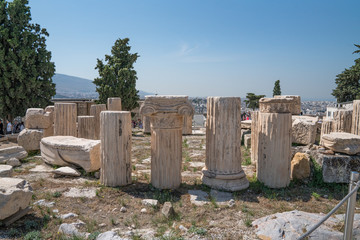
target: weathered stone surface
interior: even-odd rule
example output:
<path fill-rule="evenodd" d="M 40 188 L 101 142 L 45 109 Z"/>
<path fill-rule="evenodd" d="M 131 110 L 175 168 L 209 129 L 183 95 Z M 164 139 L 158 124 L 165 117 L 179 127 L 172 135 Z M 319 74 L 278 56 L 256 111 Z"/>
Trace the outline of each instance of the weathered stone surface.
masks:
<path fill-rule="evenodd" d="M 85 234 L 80 232 L 79 231 L 73 224 L 62 223 L 64 224 L 61 224 L 58 230 L 58 232 L 68 236 L 74 236 L 81 237 L 85 237 Z"/>
<path fill-rule="evenodd" d="M 0 220 L 3 220 L 7 218 L 28 207 L 30 203 L 32 196 L 32 190 L 28 182 L 22 179 L 16 178 L 1 178 L 0 183 Z"/>
<path fill-rule="evenodd" d="M 127 111 L 103 111 L 101 114 L 101 129 L 100 133 L 101 145 L 101 159 L 100 182 L 106 186 L 123 186 L 131 183 L 131 149 L 132 141 L 131 118 L 131 113 Z"/>
<path fill-rule="evenodd" d="M 45 162 L 53 165 L 66 166 L 73 164 L 82 167 L 85 171 L 90 172 L 97 171 L 100 167 L 100 141 L 73 137 L 74 136 L 55 136 L 51 137 L 43 138 L 40 143 L 41 155 Z"/>
<path fill-rule="evenodd" d="M 344 132 L 351 133 L 352 119 L 352 115 L 353 111 L 351 110 L 337 110 L 339 111 L 335 111 L 333 115 L 334 121 L 334 126 L 333 131 L 336 132 Z"/>
<path fill-rule="evenodd" d="M 272 188 L 279 188 L 286 187 L 290 183 L 291 151 L 291 124 L 292 122 L 290 113 L 264 113 L 260 112 L 258 116 L 258 132 L 257 137 L 258 141 L 257 153 L 257 157 L 258 161 L 256 166 L 257 170 L 257 177 L 259 181 Z"/>
<path fill-rule="evenodd" d="M 43 130 L 41 129 L 32 129 L 24 128 L 26 129 L 22 130 L 18 136 L 17 141 L 18 141 L 18 145 L 23 147 L 26 151 L 39 150 L 40 148 L 40 142 L 43 136 Z"/>
<path fill-rule="evenodd" d="M 23 147 L 19 146 L 14 146 L 12 147 L 0 149 L 0 163 L 6 163 L 6 161 L 12 158 L 23 159 L 27 157 L 28 155 L 28 154 Z"/>
<path fill-rule="evenodd" d="M 49 115 L 45 115 L 45 113 L 44 109 L 40 108 L 29 108 L 26 113 L 25 120 L 25 126 L 26 128 L 37 129 L 44 129 L 50 127 L 51 123 L 51 119 Z"/>
<path fill-rule="evenodd" d="M 202 180 L 204 184 L 216 189 L 232 191 L 238 191 L 247 188 L 249 185 L 244 172 L 241 166 L 241 143 L 239 140 L 241 136 L 241 99 L 238 97 L 207 97 L 207 113 L 206 136 L 206 156 L 205 167 L 202 172 L 203 172 Z"/>
<path fill-rule="evenodd" d="M 294 211 L 279 213 L 263 217 L 252 222 L 252 224 L 255 228 L 256 234 L 258 238 L 263 239 L 279 239 L 290 240 L 297 239 L 307 231 L 313 226 L 319 222 L 324 216 L 323 214 L 310 213 L 294 210 Z M 343 233 L 339 232 L 335 230 L 336 226 L 342 221 L 333 217 L 331 217 L 321 225 L 317 230 L 310 234 L 309 239 L 326 239 L 330 240 L 334 239 L 338 240 L 343 239 Z M 357 226 L 359 223 L 355 221 Z"/>
<path fill-rule="evenodd" d="M 218 191 L 211 188 L 210 195 L 216 202 L 221 204 L 222 205 L 227 204 L 232 198 L 233 200 L 233 194 L 229 192 Z"/>
<path fill-rule="evenodd" d="M 158 206 L 158 200 L 154 199 L 143 199 L 142 201 L 142 205 L 147 206 Z"/>
<path fill-rule="evenodd" d="M 90 109 L 90 115 L 93 116 L 94 116 L 95 120 L 94 127 L 95 135 L 95 139 L 100 139 L 100 114 L 102 111 L 106 111 L 106 104 L 95 104 L 97 105 L 92 105 Z"/>
<path fill-rule="evenodd" d="M 296 153 L 291 162 L 291 178 L 294 179 L 304 179 L 309 177 L 310 175 L 310 160 L 308 154 L 304 153 L 298 153 L 300 152 Z"/>
<path fill-rule="evenodd" d="M 122 111 L 122 107 L 121 98 L 108 98 L 107 101 L 107 109 L 110 111 Z"/>
<path fill-rule="evenodd" d="M 251 128 L 251 163 L 255 165 L 257 164 L 258 158 L 258 137 L 259 133 L 258 124 L 258 117 L 259 113 L 258 111 L 255 111 L 251 112 L 252 121 Z"/>
<path fill-rule="evenodd" d="M 0 177 L 11 177 L 13 172 L 13 167 L 9 165 L 0 165 Z"/>
<path fill-rule="evenodd" d="M 58 174 L 56 175 L 68 176 L 72 176 L 77 177 L 81 176 L 81 173 L 77 171 L 77 170 L 70 167 L 61 167 L 59 168 L 54 170 L 53 173 Z"/>
<path fill-rule="evenodd" d="M 182 139 L 183 115 L 191 116 L 194 112 L 194 109 L 189 101 L 187 96 L 146 96 L 145 102 L 140 109 L 140 114 L 150 117 L 151 125 L 151 182 L 154 187 L 162 189 L 174 189 L 180 186 L 181 182 L 182 147 Z"/>
<path fill-rule="evenodd" d="M 251 129 L 252 124 L 252 120 L 243 120 L 245 121 L 241 121 L 241 129 Z"/>
<path fill-rule="evenodd" d="M 165 202 L 161 211 L 162 214 L 167 218 L 172 217 L 170 216 L 174 216 L 175 212 L 171 202 Z"/>
<path fill-rule="evenodd" d="M 294 143 L 306 145 L 310 144 L 315 143 L 316 138 L 317 128 L 316 122 L 310 120 L 302 119 L 297 119 L 292 122 L 292 142 Z"/>
<path fill-rule="evenodd" d="M 320 142 L 320 143 L 318 144 L 323 145 L 322 138 L 322 136 L 326 134 L 331 134 L 329 133 L 334 132 L 334 121 L 331 119 L 327 119 L 323 120 L 321 127 Z"/>
<path fill-rule="evenodd" d="M 293 111 L 294 99 L 292 98 L 261 98 L 259 101 L 259 106 L 260 112 L 265 113 L 292 113 Z"/>
<path fill-rule="evenodd" d="M 82 198 L 80 197 L 92 198 L 96 197 L 96 189 L 94 188 L 84 188 L 78 189 L 80 188 L 71 188 L 63 194 L 66 197 L 74 197 Z"/>
<path fill-rule="evenodd" d="M 274 98 L 277 99 L 285 99 L 283 98 L 290 99 L 288 98 L 292 99 L 292 101 L 290 109 L 291 109 L 290 111 L 292 115 L 299 115 L 301 112 L 301 98 L 300 96 L 292 95 L 275 95 Z"/>
<path fill-rule="evenodd" d="M 182 134 L 187 135 L 193 134 L 192 133 L 192 123 L 193 115 L 191 116 L 186 116 L 185 114 L 183 124 L 183 130 Z"/>
<path fill-rule="evenodd" d="M 190 196 L 190 202 L 194 205 L 198 206 L 202 206 L 208 203 L 209 202 L 209 198 L 208 193 L 205 192 L 201 190 L 189 190 L 188 192 Z"/>
<path fill-rule="evenodd" d="M 79 138 L 92 139 L 96 139 L 95 134 L 95 117 L 93 116 L 78 116 L 78 136 Z"/>
<path fill-rule="evenodd" d="M 148 116 L 144 116 L 143 119 L 143 132 L 146 133 L 151 133 L 150 121 L 150 117 Z"/>
<path fill-rule="evenodd" d="M 354 100 L 353 103 L 353 111 L 352 120 L 351 133 L 353 134 L 360 135 L 360 100 Z"/>
<path fill-rule="evenodd" d="M 356 155 L 354 154 L 360 153 L 360 136 L 358 135 L 348 133 L 332 132 L 333 133 L 323 135 L 322 138 L 322 142 L 325 147 L 335 152 L 343 153 L 351 155 Z"/>
<path fill-rule="evenodd" d="M 77 105 L 74 103 L 55 103 L 54 120 L 54 135 L 57 136 L 77 136 L 77 129 L 76 125 L 77 115 Z"/>
<path fill-rule="evenodd" d="M 7 163 L 5 164 L 15 167 L 21 166 L 21 162 L 16 158 L 11 158 L 5 162 Z"/>
<path fill-rule="evenodd" d="M 352 156 L 340 154 L 332 155 L 325 154 L 318 150 L 315 150 L 310 152 L 311 157 L 319 164 L 322 168 L 323 181 L 329 183 L 348 183 L 351 175 L 351 171 L 355 171 L 360 172 L 360 156 L 356 155 Z"/>
<path fill-rule="evenodd" d="M 120 237 L 116 232 L 112 231 L 106 231 L 108 232 L 101 233 L 101 234 L 97 236 L 96 240 L 125 240 L 125 239 Z"/>
<path fill-rule="evenodd" d="M 251 134 L 248 134 L 244 135 L 244 146 L 247 148 L 251 148 Z"/>

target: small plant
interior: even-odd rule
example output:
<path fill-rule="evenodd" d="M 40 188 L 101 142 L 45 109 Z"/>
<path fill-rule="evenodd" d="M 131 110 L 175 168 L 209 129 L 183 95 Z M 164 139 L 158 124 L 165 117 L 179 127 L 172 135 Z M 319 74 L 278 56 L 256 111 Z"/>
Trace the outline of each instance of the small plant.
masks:
<path fill-rule="evenodd" d="M 194 225 L 190 227 L 189 231 L 190 233 L 194 233 L 198 235 L 205 236 L 207 232 L 208 231 L 204 228 L 203 228 L 199 227 L 201 228 L 194 226 L 196 225 Z"/>
<path fill-rule="evenodd" d="M 211 196 L 210 195 L 209 199 L 214 208 L 218 208 L 219 207 L 217 203 L 215 198 Z"/>
<path fill-rule="evenodd" d="M 245 157 L 243 162 L 242 165 L 246 166 L 251 165 L 251 157 L 247 157 L 249 156 Z"/>
<path fill-rule="evenodd" d="M 97 224 L 96 220 L 84 220 L 85 224 L 85 225 L 87 232 L 94 232 L 96 230 Z"/>
<path fill-rule="evenodd" d="M 188 140 L 186 139 L 184 139 L 182 144 L 183 148 L 188 148 L 189 147 Z"/>
<path fill-rule="evenodd" d="M 315 199 L 317 201 L 321 200 L 320 199 L 320 194 L 319 194 L 315 192 L 313 192 L 312 195 Z"/>
<path fill-rule="evenodd" d="M 189 170 L 188 169 L 188 168 L 185 164 L 183 167 L 184 172 L 185 171 Z"/>
<path fill-rule="evenodd" d="M 53 193 L 53 197 L 57 198 L 61 197 L 62 193 L 57 191 Z"/>
<path fill-rule="evenodd" d="M 115 219 L 111 218 L 111 223 L 113 226 L 117 225 L 117 223 Z"/>
<path fill-rule="evenodd" d="M 246 216 L 244 220 L 244 223 L 246 227 L 251 227 L 252 226 L 252 222 L 249 215 L 247 213 Z"/>
<path fill-rule="evenodd" d="M 17 235 L 18 237 L 19 231 L 13 228 L 12 227 L 9 231 L 8 229 L 7 235 L 12 238 L 16 237 Z"/>
<path fill-rule="evenodd" d="M 32 231 L 28 233 L 24 236 L 24 238 L 22 239 L 27 240 L 40 240 L 42 239 L 41 232 L 37 231 Z"/>
<path fill-rule="evenodd" d="M 25 227 L 25 230 L 28 231 L 34 230 L 39 228 L 40 227 L 37 221 L 30 220 L 26 220 L 24 223 Z"/>
<path fill-rule="evenodd" d="M 102 233 L 98 231 L 96 231 L 92 233 L 88 236 L 88 240 L 95 240 L 98 236 L 99 235 Z"/>
<path fill-rule="evenodd" d="M 132 165 L 133 172 L 134 171 L 136 170 L 136 166 L 134 165 Z"/>

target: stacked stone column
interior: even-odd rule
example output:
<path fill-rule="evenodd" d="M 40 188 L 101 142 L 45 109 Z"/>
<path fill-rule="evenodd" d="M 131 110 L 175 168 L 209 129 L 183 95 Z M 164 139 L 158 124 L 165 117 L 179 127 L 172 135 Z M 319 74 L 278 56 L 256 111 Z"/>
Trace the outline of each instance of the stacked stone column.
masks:
<path fill-rule="evenodd" d="M 55 109 L 54 113 L 55 117 L 54 122 L 54 135 L 57 136 L 73 136 L 77 137 L 77 129 L 76 125 L 77 115 L 77 105 L 74 103 L 55 103 Z"/>
<path fill-rule="evenodd" d="M 189 101 L 187 96 L 146 96 L 145 101 L 140 109 L 140 114 L 150 117 L 151 133 L 151 182 L 154 187 L 161 189 L 174 189 L 179 187 L 181 183 L 182 148 L 182 135 L 183 119 L 184 115 L 190 116 L 195 111 Z"/>
<path fill-rule="evenodd" d="M 108 98 L 107 101 L 107 109 L 110 111 L 122 111 L 122 107 L 121 98 Z"/>
<path fill-rule="evenodd" d="M 101 126 L 100 133 L 101 145 L 100 149 L 101 153 L 101 161 L 100 180 L 103 185 L 113 187 L 126 185 L 131 183 L 131 143 L 132 139 L 131 122 L 131 113 L 127 111 L 102 111 L 100 115 L 100 122 Z"/>
<path fill-rule="evenodd" d="M 238 191 L 248 187 L 249 183 L 241 166 L 241 99 L 237 97 L 207 97 L 207 112 L 206 135 L 206 158 L 205 167 L 202 172 L 203 173 L 202 180 L 204 184 L 217 189 L 231 191 Z"/>
<path fill-rule="evenodd" d="M 95 139 L 100 139 L 100 114 L 102 111 L 106 111 L 106 104 L 95 104 L 97 105 L 92 105 L 90 108 L 90 115 L 93 116 L 94 116 L 94 129 Z"/>
<path fill-rule="evenodd" d="M 96 139 L 95 136 L 95 117 L 93 116 L 78 116 L 78 137 L 81 138 L 92 139 Z"/>
<path fill-rule="evenodd" d="M 291 151 L 292 133 L 292 119 L 291 115 L 292 105 L 292 99 L 286 98 L 274 99 L 276 98 L 262 98 L 259 103 L 260 105 L 260 112 L 258 113 L 257 138 L 258 143 L 257 148 L 257 177 L 259 181 L 272 188 L 282 188 L 288 186 L 290 182 Z"/>
<path fill-rule="evenodd" d="M 251 113 L 251 152 L 251 160 L 252 164 L 256 165 L 258 160 L 258 141 L 257 137 L 258 133 L 258 117 L 259 113 L 258 111 L 254 111 L 252 112 Z"/>

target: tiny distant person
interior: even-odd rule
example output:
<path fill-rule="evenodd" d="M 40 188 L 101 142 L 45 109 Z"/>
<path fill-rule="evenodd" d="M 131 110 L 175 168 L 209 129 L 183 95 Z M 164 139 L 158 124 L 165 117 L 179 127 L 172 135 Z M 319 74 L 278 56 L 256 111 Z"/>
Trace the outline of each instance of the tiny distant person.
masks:
<path fill-rule="evenodd" d="M 142 119 L 138 119 L 138 126 L 141 130 L 143 128 L 143 124 L 141 120 Z"/>
<path fill-rule="evenodd" d="M 24 122 L 21 122 L 20 125 L 20 133 L 24 128 L 25 130 Z"/>
<path fill-rule="evenodd" d="M 12 132 L 12 125 L 10 121 L 8 119 L 7 121 L 6 134 L 11 134 Z"/>
<path fill-rule="evenodd" d="M 13 133 L 17 133 L 18 127 L 18 122 L 15 120 L 13 125 L 12 132 Z"/>
<path fill-rule="evenodd" d="M 4 135 L 4 126 L 1 119 L 0 121 L 0 135 Z"/>

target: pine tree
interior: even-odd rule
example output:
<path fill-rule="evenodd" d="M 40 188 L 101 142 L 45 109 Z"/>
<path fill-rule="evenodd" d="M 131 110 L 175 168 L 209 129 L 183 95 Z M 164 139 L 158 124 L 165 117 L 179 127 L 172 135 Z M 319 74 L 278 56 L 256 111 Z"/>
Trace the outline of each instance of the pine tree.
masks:
<path fill-rule="evenodd" d="M 247 109 L 248 108 L 252 108 L 254 110 L 258 108 L 259 108 L 259 100 L 264 97 L 266 96 L 264 95 L 256 95 L 253 93 L 247 93 L 246 99 L 247 98 L 245 101 Z"/>
<path fill-rule="evenodd" d="M 137 107 L 139 98 L 136 88 L 136 83 L 137 77 L 133 65 L 139 56 L 137 53 L 132 54 L 130 53 L 131 47 L 128 45 L 129 39 L 127 38 L 116 40 L 114 45 L 111 51 L 111 55 L 105 55 L 105 63 L 101 60 L 97 59 L 97 64 L 95 69 L 98 69 L 99 77 L 94 79 L 93 83 L 97 86 L 96 90 L 99 94 L 99 103 L 106 103 L 108 97 L 120 97 L 122 102 L 123 109 L 129 111 Z"/>
<path fill-rule="evenodd" d="M 275 81 L 273 92 L 273 96 L 277 95 L 281 95 L 280 80 L 276 80 L 278 81 Z"/>
<path fill-rule="evenodd" d="M 11 2 L 7 2 L 4 0 L 0 0 L 0 115 L 10 120 L 17 116 L 24 116 L 27 108 L 32 107 L 44 107 L 50 103 L 51 97 L 55 95 L 55 85 L 51 79 L 55 71 L 55 66 L 51 59 L 51 52 L 46 50 L 46 39 L 49 35 L 45 29 L 40 27 L 40 25 L 31 23 L 31 15 L 27 0 L 15 0 Z"/>
<path fill-rule="evenodd" d="M 337 85 L 337 87 L 333 90 L 332 95 L 336 97 L 337 98 L 337 102 L 342 102 L 351 101 L 356 99 L 360 99 L 360 58 L 359 58 L 355 60 L 355 64 L 349 68 L 346 69 L 341 73 L 337 75 L 335 81 Z M 354 54 L 356 53 L 360 53 L 360 45 L 354 44 L 359 49 L 353 52 Z"/>

